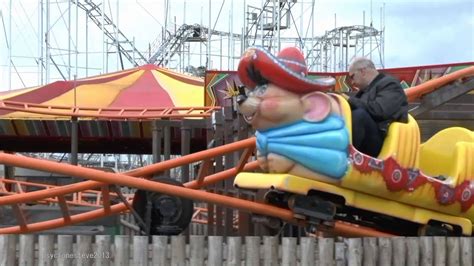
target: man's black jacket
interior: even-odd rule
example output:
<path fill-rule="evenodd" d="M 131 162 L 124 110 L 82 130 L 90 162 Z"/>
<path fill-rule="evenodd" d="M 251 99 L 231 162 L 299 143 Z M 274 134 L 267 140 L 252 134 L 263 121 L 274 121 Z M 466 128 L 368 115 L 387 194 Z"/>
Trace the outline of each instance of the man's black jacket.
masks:
<path fill-rule="evenodd" d="M 398 80 L 382 73 L 379 73 L 367 87 L 361 90 L 354 96 L 349 98 L 349 102 L 351 109 L 362 108 L 368 112 L 377 124 L 380 131 L 386 133 L 391 122 L 395 121 L 404 122 L 408 122 L 408 104 L 406 95 Z"/>

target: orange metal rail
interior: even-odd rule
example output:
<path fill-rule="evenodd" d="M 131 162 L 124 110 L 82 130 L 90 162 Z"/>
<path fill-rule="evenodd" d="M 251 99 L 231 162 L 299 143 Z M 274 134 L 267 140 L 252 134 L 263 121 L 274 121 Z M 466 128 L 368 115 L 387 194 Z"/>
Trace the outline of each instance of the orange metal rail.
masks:
<path fill-rule="evenodd" d="M 407 89 L 405 91 L 407 95 L 409 101 L 412 101 L 420 97 L 425 94 L 429 93 L 441 87 L 442 86 L 455 81 L 459 79 L 471 76 L 474 76 L 474 66 L 468 67 L 454 72 L 438 78 L 432 79 L 421 84 Z"/>
<path fill-rule="evenodd" d="M 13 195 L 19 195 L 20 197 L 28 191 L 36 191 L 40 190 L 45 191 L 53 189 L 60 186 L 45 184 L 28 182 L 8 179 L 0 178 L 0 196 Z M 66 200 L 67 205 L 79 206 L 102 207 L 102 194 L 100 190 L 83 190 L 72 193 L 72 200 Z M 49 205 L 59 203 L 58 197 L 50 197 L 48 198 L 43 198 L 42 200 L 36 201 L 36 203 L 45 204 Z M 134 196 L 131 194 L 125 194 L 124 196 L 127 200 L 131 200 Z M 110 193 L 110 196 L 114 199 L 119 199 L 117 193 Z M 7 186 L 11 187 L 13 189 L 7 189 Z"/>
<path fill-rule="evenodd" d="M 199 188 L 206 185 L 215 183 L 235 175 L 242 170 L 251 171 L 258 167 L 257 162 L 247 162 L 255 147 L 255 138 L 245 140 L 223 146 L 185 156 L 153 165 L 147 166 L 124 174 L 119 174 L 107 173 L 96 170 L 48 161 L 13 155 L 5 154 L 0 154 L 0 163 L 33 169 L 44 169 L 49 172 L 58 173 L 65 169 L 69 169 L 65 173 L 71 176 L 82 177 L 89 180 L 74 184 L 37 191 L 0 197 L 0 205 L 11 205 L 16 211 L 20 226 L 0 229 L 0 233 L 20 233 L 51 229 L 102 217 L 128 210 L 127 206 L 123 203 L 112 205 L 110 203 L 111 194 L 108 184 L 122 184 L 117 180 L 121 180 L 124 176 L 129 181 L 133 183 L 141 180 L 156 184 L 157 182 L 149 181 L 139 178 L 133 176 L 138 176 L 147 177 L 152 176 L 155 172 L 159 172 L 183 165 L 203 160 L 202 166 L 208 164 L 205 162 L 218 155 L 240 150 L 244 149 L 242 157 L 238 166 L 206 177 L 202 176 L 196 180 L 190 182 L 184 185 L 191 188 Z M 31 224 L 27 224 L 23 216 L 20 205 L 24 203 L 41 201 L 49 198 L 56 198 L 63 211 L 63 218 Z M 100 188 L 102 192 L 103 209 L 96 210 L 72 216 L 68 213 L 67 203 L 64 199 L 66 195 L 73 193 L 77 193 L 95 188 Z M 96 179 L 83 176 L 82 173 L 91 171 L 108 175 L 112 183 L 93 181 Z M 34 168 L 39 165 L 47 168 Z M 230 197 L 216 195 L 218 196 L 233 199 Z M 200 191 L 191 190 L 191 193 Z M 172 190 L 176 190 L 176 187 L 172 187 Z M 141 188 L 133 185 L 131 187 Z"/>
<path fill-rule="evenodd" d="M 128 120 L 133 119 L 149 119 L 168 118 L 177 119 L 197 117 L 208 117 L 215 111 L 220 109 L 220 107 L 168 107 L 146 108 L 100 108 L 90 107 L 68 106 L 59 106 L 9 101 L 0 101 L 0 109 L 14 111 L 48 115 L 66 117 L 96 118 L 109 119 L 124 119 Z"/>
<path fill-rule="evenodd" d="M 26 191 L 41 190 L 46 190 L 58 187 L 54 185 L 45 184 L 28 182 L 15 180 L 0 178 L 0 196 L 26 193 Z M 72 200 L 66 200 L 67 206 L 82 206 L 103 208 L 102 199 L 102 192 L 99 190 L 86 190 L 78 192 L 72 194 Z M 192 223 L 207 224 L 207 208 L 201 207 L 194 207 L 194 212 L 192 218 Z M 58 197 L 45 198 L 44 201 L 36 201 L 37 204 L 41 204 L 50 205 L 59 203 Z M 134 194 L 123 194 L 125 199 L 130 202 L 133 200 Z M 119 196 L 115 193 L 110 192 L 110 196 L 116 199 L 116 201 L 120 201 Z M 11 191 L 6 189 L 7 185 L 11 186 Z M 235 219 L 239 219 L 236 216 Z M 235 220 L 235 224 L 237 224 Z"/>
<path fill-rule="evenodd" d="M 189 188 L 196 189 L 201 187 L 219 182 L 235 175 L 242 170 L 251 171 L 257 169 L 258 165 L 256 161 L 251 162 L 246 164 L 247 160 L 255 146 L 255 138 L 251 138 L 240 141 L 203 151 L 147 166 L 123 173 L 125 175 L 136 177 L 146 177 L 150 178 L 153 174 L 177 167 L 195 162 L 201 161 L 205 162 L 219 155 L 241 150 L 246 149 L 240 162 L 236 167 L 216 173 L 200 179 L 191 181 L 184 185 Z M 30 192 L 15 197 L 14 204 L 21 203 L 32 202 L 67 194 L 99 188 L 105 184 L 91 180 L 81 182 L 69 185 L 52 188 L 45 190 Z M 21 158 L 32 159 L 32 158 L 11 155 L 21 161 Z M 79 170 L 88 168 L 78 167 Z M 0 153 L 0 157 L 7 154 Z M 68 164 L 57 164 L 61 166 Z M 51 171 L 54 172 L 54 165 Z M 54 162 L 45 161 L 53 164 Z M 29 168 L 28 166 L 23 168 Z"/>
<path fill-rule="evenodd" d="M 198 179 L 185 184 L 186 188 L 173 186 L 130 176 L 142 174 L 146 176 L 150 175 L 155 171 L 161 171 L 178 166 L 182 163 L 200 160 L 194 154 L 149 166 L 130 172 L 129 175 L 102 172 L 102 171 L 49 161 L 1 153 L 0 158 L 0 163 L 20 167 L 79 177 L 91 180 L 61 187 L 53 188 L 47 190 L 30 192 L 19 195 L 9 195 L 0 197 L 0 205 L 11 205 L 16 214 L 19 225 L 0 229 L 0 233 L 25 233 L 46 230 L 83 222 L 123 212 L 127 210 L 126 204 L 122 203 L 112 205 L 110 201 L 111 195 L 108 184 L 114 184 L 144 189 L 221 205 L 255 213 L 276 217 L 297 224 L 302 222 L 295 219 L 291 211 L 266 204 L 254 202 L 192 189 L 217 182 L 233 176 L 241 170 L 250 171 L 255 170 L 258 166 L 256 161 L 246 163 L 255 145 L 255 139 L 253 138 L 208 150 L 209 154 L 219 153 L 215 150 L 226 151 L 234 151 L 239 148 L 246 148 L 239 165 L 234 168 Z M 23 203 L 38 201 L 56 196 L 64 217 L 51 220 L 28 224 L 21 209 Z M 101 187 L 103 208 L 70 216 L 67 202 L 63 199 L 69 194 L 97 187 Z M 390 235 L 358 226 L 352 226 L 345 223 L 335 222 L 335 232 L 345 235 L 360 236 L 388 236 Z M 210 157 L 207 153 L 205 157 Z"/>

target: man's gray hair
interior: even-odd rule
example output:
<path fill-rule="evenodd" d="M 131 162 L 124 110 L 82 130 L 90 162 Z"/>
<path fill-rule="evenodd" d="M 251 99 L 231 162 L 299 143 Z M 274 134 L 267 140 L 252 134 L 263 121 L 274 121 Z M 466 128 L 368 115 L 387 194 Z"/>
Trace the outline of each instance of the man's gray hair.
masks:
<path fill-rule="evenodd" d="M 349 70 L 354 70 L 366 68 L 372 69 L 376 69 L 374 64 L 371 60 L 364 57 L 355 57 L 351 62 L 350 67 L 349 65 Z"/>

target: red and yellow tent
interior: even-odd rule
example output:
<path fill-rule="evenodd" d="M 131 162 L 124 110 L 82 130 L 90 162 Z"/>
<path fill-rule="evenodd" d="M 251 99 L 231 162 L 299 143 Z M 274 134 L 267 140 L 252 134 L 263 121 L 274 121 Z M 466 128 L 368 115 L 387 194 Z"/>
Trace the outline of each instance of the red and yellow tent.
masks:
<path fill-rule="evenodd" d="M 22 89 L 6 92 L 0 92 L 0 100 L 54 106 L 78 106 L 96 108 L 136 108 L 204 106 L 204 81 L 198 78 L 176 73 L 169 70 L 152 65 L 146 65 L 132 69 L 73 81 L 58 81 L 42 86 Z M 14 112 L 6 110 L 0 110 L 0 118 L 30 118 L 34 117 L 45 118 L 42 114 L 28 114 L 21 112 Z"/>
<path fill-rule="evenodd" d="M 0 150 L 27 151 L 67 151 L 70 134 L 71 116 L 66 114 L 79 114 L 79 131 L 80 143 L 79 148 L 81 153 L 81 144 L 89 152 L 103 152 L 100 145 L 110 145 L 111 140 L 118 145 L 132 146 L 137 145 L 148 145 L 151 138 L 151 123 L 149 119 L 114 119 L 114 115 L 124 115 L 124 111 L 134 110 L 135 115 L 143 114 L 151 116 L 163 113 L 163 110 L 178 107 L 204 107 L 205 92 L 203 79 L 181 74 L 153 65 L 145 65 L 140 67 L 108 74 L 68 81 L 58 81 L 42 86 L 21 89 L 5 92 L 0 92 Z M 62 147 L 58 150 L 54 148 L 55 144 L 63 141 Z M 144 147 L 135 151 L 136 153 L 150 148 Z M 90 118 L 81 115 L 91 114 Z"/>

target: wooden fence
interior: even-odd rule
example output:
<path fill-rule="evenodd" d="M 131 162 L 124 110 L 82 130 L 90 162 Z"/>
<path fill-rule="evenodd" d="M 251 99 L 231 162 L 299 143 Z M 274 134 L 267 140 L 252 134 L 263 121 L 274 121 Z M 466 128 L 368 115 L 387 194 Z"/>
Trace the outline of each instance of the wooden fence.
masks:
<path fill-rule="evenodd" d="M 463 237 L 434 237 L 356 238 L 288 238 L 248 236 L 244 237 L 200 236 L 189 236 L 189 240 L 182 236 L 167 237 L 163 236 L 119 236 L 99 235 L 94 237 L 89 235 L 0 235 L 0 265 L 149 265 L 292 265 L 429 265 L 473 265 L 473 238 Z"/>

